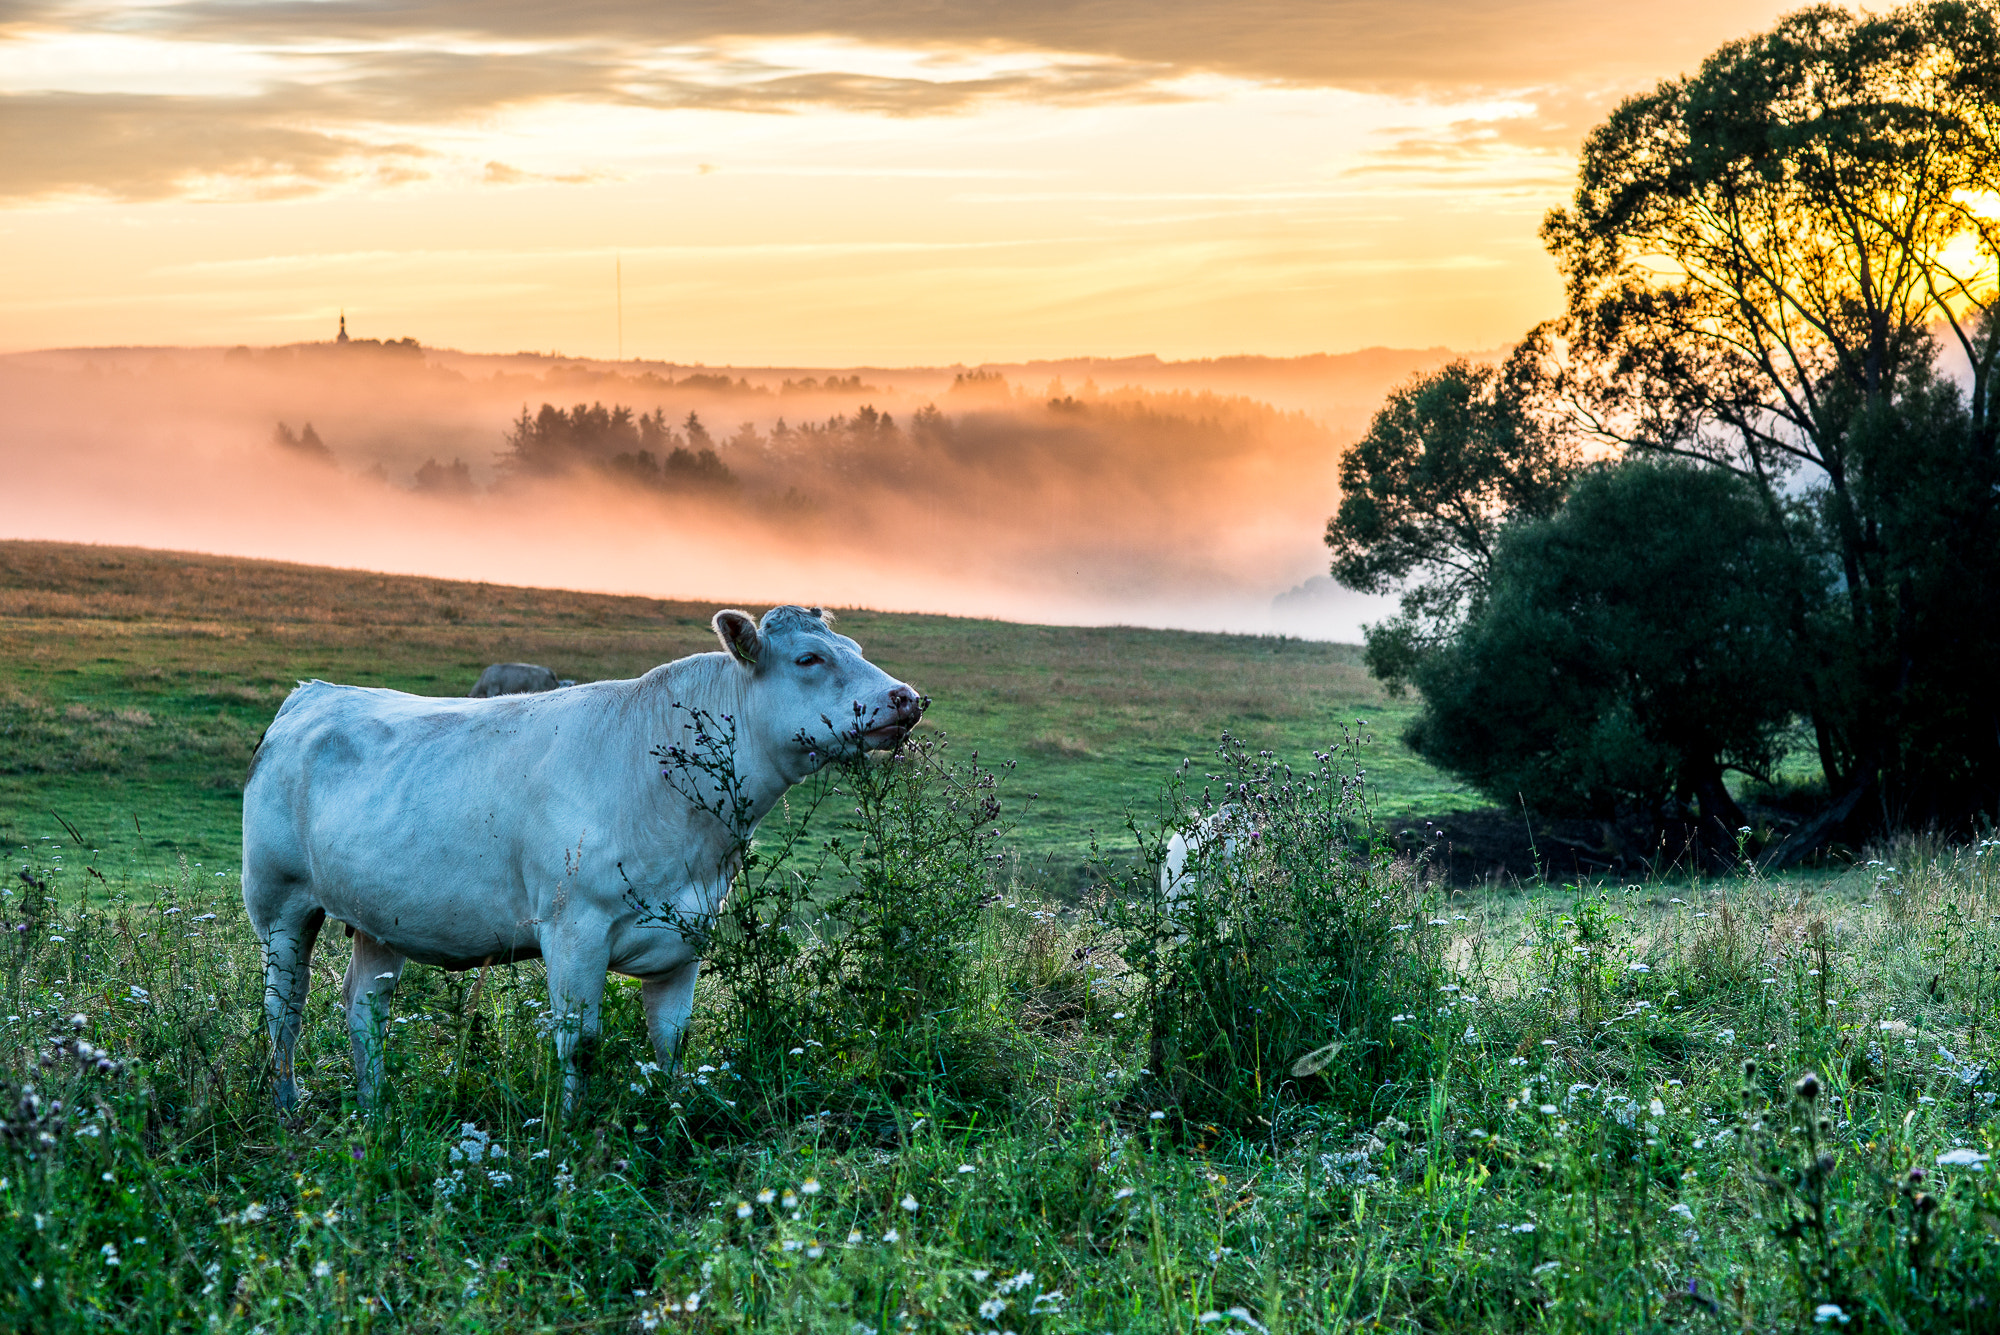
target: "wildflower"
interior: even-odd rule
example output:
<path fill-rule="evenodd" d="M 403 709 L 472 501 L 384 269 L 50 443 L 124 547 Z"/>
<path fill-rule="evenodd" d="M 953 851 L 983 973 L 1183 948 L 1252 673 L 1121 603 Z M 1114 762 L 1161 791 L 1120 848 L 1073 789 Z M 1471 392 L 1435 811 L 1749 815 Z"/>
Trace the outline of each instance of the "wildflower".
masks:
<path fill-rule="evenodd" d="M 977 1171 L 975 1166 L 971 1164 L 961 1164 L 956 1171 L 960 1174 L 971 1174 Z"/>
<path fill-rule="evenodd" d="M 900 1233 L 897 1228 L 891 1227 L 882 1236 L 882 1242 L 890 1244 L 894 1244 L 900 1242 Z"/>
<path fill-rule="evenodd" d="M 1665 1105 L 1661 1099 L 1656 1097 L 1651 1100 L 1649 1107 L 1649 1111 L 1651 1115 L 1657 1118 L 1665 1115 L 1666 1111 Z"/>
<path fill-rule="evenodd" d="M 1669 1213 L 1674 1214 L 1691 1223 L 1693 1222 L 1693 1214 L 1690 1206 L 1684 1202 L 1677 1202 L 1669 1208 Z"/>
<path fill-rule="evenodd" d="M 799 1204 L 798 1198 L 792 1190 L 787 1190 L 780 1199 L 780 1203 L 785 1210 L 795 1210 Z"/>
<path fill-rule="evenodd" d="M 1524 1222 L 1511 1227 L 1510 1231 L 1517 1234 L 1524 1234 L 1536 1232 L 1536 1225 L 1532 1222 Z"/>
<path fill-rule="evenodd" d="M 735 1209 L 735 1213 L 739 1219 L 748 1219 L 752 1213 L 752 1208 L 748 1201 L 739 1201 Z"/>
<path fill-rule="evenodd" d="M 901 1208 L 909 1213 L 914 1214 L 919 1211 L 920 1205 L 912 1195 L 906 1194 L 902 1199 L 900 1203 Z"/>
<path fill-rule="evenodd" d="M 806 1248 L 806 1254 L 809 1258 L 816 1259 L 823 1257 L 825 1251 L 824 1246 L 816 1240 Z"/>
<path fill-rule="evenodd" d="M 1850 1318 L 1839 1305 L 1831 1303 L 1822 1303 L 1815 1308 L 1813 1320 L 1817 1324 L 1827 1324 L 1835 1322 L 1844 1325 L 1849 1323 Z"/>
<path fill-rule="evenodd" d="M 1543 1104 L 1539 1106 L 1539 1111 L 1544 1115 L 1553 1116 L 1559 1111 L 1555 1104 Z"/>
<path fill-rule="evenodd" d="M 756 1199 L 759 1204 L 771 1204 L 776 1197 L 776 1194 L 773 1189 L 768 1188 L 764 1188 L 757 1193 Z"/>
<path fill-rule="evenodd" d="M 850 1231 L 846 1240 L 848 1245 L 852 1246 L 860 1244 L 863 1240 L 863 1234 L 857 1229 Z"/>
<path fill-rule="evenodd" d="M 1798 1098 L 1810 1104 L 1816 1101 L 1821 1091 L 1821 1082 L 1815 1073 L 1807 1072 L 1795 1082 L 1794 1091 Z"/>
<path fill-rule="evenodd" d="M 996 1296 L 988 1298 L 979 1305 L 978 1312 L 981 1317 L 990 1321 L 996 1321 L 1009 1305 L 1008 1300 Z"/>
<path fill-rule="evenodd" d="M 488 1155 L 491 1145 L 491 1137 L 472 1123 L 462 1123 L 460 1140 L 448 1153 L 449 1161 L 476 1164 Z M 492 1157 L 505 1157 L 503 1149 Z"/>
<path fill-rule="evenodd" d="M 333 1269 L 329 1261 L 321 1260 L 314 1265 L 312 1273 L 315 1279 L 325 1279 L 331 1275 Z"/>
<path fill-rule="evenodd" d="M 1984 1166 L 1989 1160 L 1990 1156 L 1968 1148 L 1957 1148 L 1938 1155 L 1935 1161 L 1939 1166 L 1956 1167 L 1968 1167 L 1976 1171 L 1984 1171 Z"/>
<path fill-rule="evenodd" d="M 799 1190 L 803 1195 L 817 1195 L 821 1190 L 821 1185 L 816 1178 L 808 1178 L 800 1185 Z"/>
<path fill-rule="evenodd" d="M 1161 1110 L 1153 1110 L 1148 1115 L 1149 1120 L 1154 1121 L 1158 1121 L 1165 1120 L 1166 1116 L 1165 1112 Z"/>
<path fill-rule="evenodd" d="M 1023 1270 L 1009 1278 L 998 1281 L 995 1286 L 996 1292 L 1003 1293 L 1017 1292 L 1032 1286 L 1035 1280 L 1034 1272 Z"/>
<path fill-rule="evenodd" d="M 1129 1186 L 1119 1188 L 1114 1194 L 1114 1200 L 1121 1200 L 1126 1199 L 1136 1194 L 1136 1189 Z"/>
<path fill-rule="evenodd" d="M 114 1244 L 106 1243 L 100 1249 L 104 1264 L 109 1267 L 118 1267 L 121 1263 L 121 1258 Z"/>

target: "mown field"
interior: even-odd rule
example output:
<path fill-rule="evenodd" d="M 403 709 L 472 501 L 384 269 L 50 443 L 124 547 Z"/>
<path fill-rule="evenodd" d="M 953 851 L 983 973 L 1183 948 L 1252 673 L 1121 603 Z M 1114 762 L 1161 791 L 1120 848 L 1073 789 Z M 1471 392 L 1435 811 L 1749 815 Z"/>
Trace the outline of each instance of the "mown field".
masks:
<path fill-rule="evenodd" d="M 0 542 L 0 846 L 81 842 L 107 877 L 144 877 L 185 858 L 211 875 L 237 867 L 240 785 L 255 741 L 295 681 L 312 677 L 440 695 L 464 694 L 490 661 L 536 661 L 578 681 L 636 675 L 661 662 L 716 646 L 707 622 L 718 606 L 450 582 L 175 553 L 48 543 Z M 1121 841 L 1126 810 L 1150 812 L 1162 781 L 1182 759 L 1208 751 L 1222 729 L 1300 760 L 1364 722 L 1374 790 L 1386 814 L 1425 814 L 1479 802 L 1408 753 L 1397 738 L 1411 703 L 1386 699 L 1350 647 L 1282 639 L 1111 628 L 1078 629 L 853 610 L 838 621 L 880 663 L 933 697 L 926 723 L 991 763 L 1015 765 L 1004 786 L 1022 857 L 1071 867 L 1093 832 Z M 634 738 L 634 758 L 642 758 L 654 739 Z"/>

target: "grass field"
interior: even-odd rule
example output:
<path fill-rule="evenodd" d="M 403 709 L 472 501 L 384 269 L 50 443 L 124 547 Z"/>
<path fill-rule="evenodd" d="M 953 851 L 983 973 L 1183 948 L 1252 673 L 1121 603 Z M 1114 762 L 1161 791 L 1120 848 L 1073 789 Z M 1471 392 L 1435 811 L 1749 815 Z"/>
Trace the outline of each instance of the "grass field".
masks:
<path fill-rule="evenodd" d="M 457 695 L 489 660 L 528 658 L 581 678 L 629 674 L 709 644 L 708 606 L 467 585 L 139 551 L 0 543 L 0 833 L 19 867 L 0 888 L 0 1329 L 30 1331 L 813 1331 L 831 1334 L 1366 1331 L 1999 1331 L 2000 841 L 1960 849 L 1907 839 L 1860 865 L 1810 875 L 1453 889 L 1359 851 L 1351 774 L 1233 770 L 1209 742 L 1222 727 L 1297 759 L 1359 718 L 1377 738 L 1352 754 L 1377 812 L 1423 812 L 1469 802 L 1394 745 L 1400 718 L 1340 646 L 1130 630 L 1072 630 L 854 611 L 841 621 L 884 665 L 929 689 L 954 754 L 1017 767 L 1004 792 L 1036 792 L 989 881 L 990 841 L 914 780 L 892 817 L 861 817 L 855 786 L 923 774 L 920 757 L 826 778 L 848 794 L 806 838 L 846 840 L 846 880 L 740 884 L 729 906 L 788 932 L 722 930 L 712 944 L 682 1069 L 652 1064 L 634 982 L 613 980 L 587 1103 L 563 1119 L 540 962 L 460 974 L 411 966 L 393 1002 L 385 1107 L 358 1110 L 338 990 L 344 942 L 322 938 L 299 1058 L 305 1105 L 289 1123 L 274 1111 L 261 958 L 236 878 L 237 801 L 250 748 L 293 680 L 307 674 Z M 1263 839 L 1165 907 L 1150 876 L 1113 869 L 1062 903 L 1042 897 L 1088 836 L 1158 807 L 1162 782 L 1191 754 L 1195 785 L 1251 775 Z"/>
<path fill-rule="evenodd" d="M 394 999 L 386 1106 L 359 1111 L 336 993 L 342 942 L 323 940 L 299 1061 L 307 1103 L 289 1124 L 274 1115 L 259 955 L 232 878 L 188 875 L 79 896 L 85 874 L 43 863 L 0 900 L 0 1329 L 41 1332 L 650 1331 L 1094 1335 L 1100 1332 L 1683 1331 L 1989 1332 L 2000 1328 L 2000 1203 L 1993 1067 L 2000 1062 L 2000 849 L 1907 844 L 1831 883 L 1725 878 L 1689 886 L 1538 886 L 1439 898 L 1397 867 L 1324 857 L 1275 835 L 1259 852 L 1209 872 L 1184 936 L 1146 926 L 1144 877 L 1082 911 L 1035 902 L 1010 884 L 956 935 L 928 943 L 953 1005 L 892 1021 L 871 1008 L 910 977 L 907 930 L 854 943 L 829 973 L 821 937 L 767 996 L 705 978 L 682 1071 L 652 1065 L 633 983 L 612 984 L 594 1082 L 578 1116 L 559 1117 L 540 963 L 459 975 L 413 966 Z M 931 909 L 969 887 L 918 875 L 903 929 L 937 931 Z M 1373 941 L 1366 970 L 1342 947 Z"/>
<path fill-rule="evenodd" d="M 238 865 L 240 786 L 255 741 L 295 681 L 312 677 L 440 695 L 464 694 L 489 661 L 536 661 L 577 680 L 634 676 L 661 662 L 716 646 L 707 622 L 718 606 L 440 581 L 156 551 L 0 541 L 0 847 L 78 841 L 100 872 L 137 883 L 184 858 L 210 876 Z M 875 660 L 933 697 L 927 723 L 992 764 L 1015 763 L 1005 787 L 1022 858 L 1071 867 L 1094 829 L 1117 843 L 1127 810 L 1150 814 L 1163 780 L 1183 758 L 1205 754 L 1223 729 L 1297 760 L 1365 722 L 1370 778 L 1384 815 L 1427 814 L 1480 801 L 1409 754 L 1397 738 L 1411 702 L 1387 700 L 1351 647 L 1283 639 L 1112 628 L 1077 629 L 856 610 L 840 613 L 840 624 Z M 655 739 L 633 738 L 636 764 Z"/>

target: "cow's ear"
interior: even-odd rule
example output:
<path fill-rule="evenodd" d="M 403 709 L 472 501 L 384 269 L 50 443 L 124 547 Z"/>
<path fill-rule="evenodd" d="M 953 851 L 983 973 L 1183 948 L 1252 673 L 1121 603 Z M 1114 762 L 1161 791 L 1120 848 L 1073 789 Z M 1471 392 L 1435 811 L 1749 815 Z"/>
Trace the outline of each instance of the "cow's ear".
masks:
<path fill-rule="evenodd" d="M 726 609 L 717 613 L 712 622 L 723 647 L 739 662 L 749 667 L 756 667 L 762 647 L 762 640 L 755 620 L 743 611 Z"/>

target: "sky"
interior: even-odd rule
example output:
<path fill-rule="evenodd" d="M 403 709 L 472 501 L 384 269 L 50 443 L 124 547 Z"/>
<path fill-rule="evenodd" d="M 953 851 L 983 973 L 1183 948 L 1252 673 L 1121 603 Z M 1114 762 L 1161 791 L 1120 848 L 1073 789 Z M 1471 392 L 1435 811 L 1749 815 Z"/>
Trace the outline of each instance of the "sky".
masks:
<path fill-rule="evenodd" d="M 1502 345 L 1559 308 L 1559 281 L 1535 234 L 1542 215 L 1566 199 L 1581 138 L 1619 99 L 1693 67 L 1721 42 L 1757 31 L 1788 6 L 1748 0 L 1208 0 L 889 4 L 874 0 L 579 0 L 561 5 L 510 0 L 160 0 L 156 4 L 0 0 L 0 352 L 77 346 L 278 344 L 328 337 L 343 310 L 354 334 L 490 353 L 526 351 L 738 365 L 889 366 L 1151 353 L 1171 358 Z"/>

